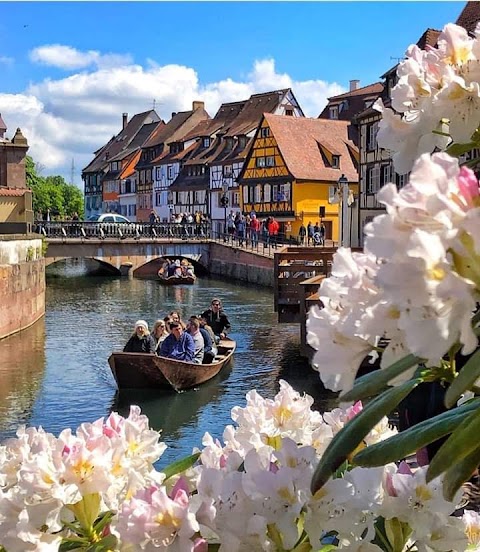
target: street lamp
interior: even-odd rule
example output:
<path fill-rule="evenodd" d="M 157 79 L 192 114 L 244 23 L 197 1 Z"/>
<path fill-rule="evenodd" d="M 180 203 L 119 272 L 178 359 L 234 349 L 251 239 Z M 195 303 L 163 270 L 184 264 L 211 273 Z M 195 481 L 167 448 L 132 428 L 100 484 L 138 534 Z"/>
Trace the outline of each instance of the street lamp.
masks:
<path fill-rule="evenodd" d="M 347 179 L 343 173 L 337 182 L 338 188 L 338 194 L 341 199 L 341 209 L 340 213 L 341 219 L 341 245 L 346 247 L 349 245 L 348 230 L 348 209 L 349 183 Z"/>
<path fill-rule="evenodd" d="M 224 208 L 224 236 L 226 236 L 227 232 L 227 208 L 229 203 L 228 192 L 228 183 L 225 179 L 223 182 L 222 189 L 221 204 Z"/>

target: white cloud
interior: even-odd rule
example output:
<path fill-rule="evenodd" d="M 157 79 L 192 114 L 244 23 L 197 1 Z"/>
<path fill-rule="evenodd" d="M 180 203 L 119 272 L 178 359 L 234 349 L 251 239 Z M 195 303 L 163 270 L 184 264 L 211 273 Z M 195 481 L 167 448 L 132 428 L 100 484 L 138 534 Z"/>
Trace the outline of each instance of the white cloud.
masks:
<path fill-rule="evenodd" d="M 133 63 L 117 65 L 118 58 L 114 54 L 102 55 L 97 52 L 81 52 L 69 47 L 46 46 L 34 49 L 38 60 L 47 60 L 58 67 L 83 69 L 92 64 L 96 66 L 94 70 L 78 72 L 64 78 L 56 79 L 49 78 L 32 84 L 21 94 L 0 94 L 0 112 L 9 129 L 6 135 L 10 136 L 20 126 L 30 145 L 30 155 L 45 168 L 44 174 L 60 174 L 69 179 L 71 164 L 74 158 L 76 170 L 75 182 L 81 186 L 80 172 L 93 159 L 93 152 L 121 130 L 122 113 L 127 112 L 130 116 L 152 108 L 154 98 L 157 112 L 165 120 L 169 120 L 172 112 L 190 109 L 193 100 L 203 100 L 207 110 L 213 117 L 221 103 L 246 99 L 250 94 L 291 87 L 307 116 L 317 117 L 329 97 L 346 91 L 338 84 L 317 79 L 297 81 L 287 74 L 277 73 L 273 59 L 255 60 L 252 71 L 242 80 L 236 81 L 229 77 L 216 82 L 200 83 L 198 75 L 194 68 L 173 64 L 160 66 L 153 60 L 148 60 L 145 67 Z M 109 60 L 115 62 L 108 66 Z"/>
<path fill-rule="evenodd" d="M 94 65 L 99 68 L 109 68 L 131 63 L 132 59 L 130 55 L 111 54 L 111 53 L 102 55 L 100 52 L 93 50 L 83 52 L 69 46 L 55 44 L 38 47 L 29 52 L 29 56 L 32 61 L 44 65 L 53 66 L 61 69 L 70 70 L 82 69 Z"/>

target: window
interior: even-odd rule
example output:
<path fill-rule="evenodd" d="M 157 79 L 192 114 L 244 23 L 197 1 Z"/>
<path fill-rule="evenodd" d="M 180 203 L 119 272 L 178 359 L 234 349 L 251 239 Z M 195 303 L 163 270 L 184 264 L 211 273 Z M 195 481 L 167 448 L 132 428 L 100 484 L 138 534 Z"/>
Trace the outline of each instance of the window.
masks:
<path fill-rule="evenodd" d="M 338 119 L 338 105 L 333 105 L 335 106 L 331 106 L 329 110 L 329 118 L 332 119 Z"/>
<path fill-rule="evenodd" d="M 243 189 L 243 202 L 244 204 L 248 204 L 249 202 L 249 188 L 248 186 L 244 186 Z"/>
<path fill-rule="evenodd" d="M 332 158 L 332 168 L 339 168 L 340 166 L 340 156 L 338 155 L 333 155 Z"/>
<path fill-rule="evenodd" d="M 155 197 L 155 206 L 160 206 L 161 204 L 161 194 L 160 192 L 156 192 Z"/>
<path fill-rule="evenodd" d="M 257 203 L 261 203 L 262 199 L 262 186 L 260 185 L 256 185 L 254 191 L 254 202 Z"/>
<path fill-rule="evenodd" d="M 260 168 L 264 168 L 266 165 L 266 161 L 265 157 L 257 157 L 256 160 L 256 167 Z"/>
<path fill-rule="evenodd" d="M 374 194 L 379 190 L 380 186 L 380 167 L 378 165 L 367 168 L 367 175 L 366 190 L 367 194 Z"/>
<path fill-rule="evenodd" d="M 269 137 L 270 135 L 270 131 L 269 127 L 262 127 L 260 130 L 260 136 L 263 138 Z"/>
<path fill-rule="evenodd" d="M 274 167 L 275 165 L 275 157 L 273 156 L 267 156 L 266 159 L 266 166 L 269 167 Z"/>
<path fill-rule="evenodd" d="M 156 179 L 157 181 L 161 180 L 161 169 L 160 167 L 156 167 Z"/>
<path fill-rule="evenodd" d="M 264 203 L 270 203 L 271 199 L 271 188 L 270 184 L 265 184 L 263 191 L 264 191 Z"/>
<path fill-rule="evenodd" d="M 227 150 L 231 150 L 233 147 L 233 138 L 229 137 L 227 137 L 226 140 L 226 148 Z"/>
<path fill-rule="evenodd" d="M 246 136 L 240 136 L 238 140 L 239 146 L 241 149 L 245 148 L 247 143 L 247 139 Z"/>
<path fill-rule="evenodd" d="M 279 185 L 277 196 L 277 201 L 290 201 L 290 193 L 291 187 L 290 183 L 287 183 Z"/>
<path fill-rule="evenodd" d="M 167 168 L 167 178 L 170 180 L 174 179 L 173 178 L 173 167 L 172 165 L 168 165 Z"/>
<path fill-rule="evenodd" d="M 285 115 L 288 116 L 293 116 L 294 114 L 294 113 L 293 109 L 286 109 L 285 111 Z"/>
<path fill-rule="evenodd" d="M 232 206 L 238 207 L 240 204 L 240 194 L 237 190 L 237 192 L 233 192 Z"/>
<path fill-rule="evenodd" d="M 404 187 L 408 180 L 408 174 L 401 174 L 403 175 L 397 174 L 396 176 L 396 180 L 397 188 L 400 189 L 403 187 Z"/>
<path fill-rule="evenodd" d="M 208 148 L 210 145 L 210 137 L 204 137 L 202 141 L 202 144 L 204 148 Z"/>
<path fill-rule="evenodd" d="M 376 149 L 376 136 L 378 129 L 378 123 L 374 123 L 372 124 L 367 126 L 367 150 L 371 151 Z"/>
<path fill-rule="evenodd" d="M 233 173 L 232 172 L 232 166 L 230 165 L 224 165 L 223 168 L 223 176 L 226 177 L 231 177 Z"/>
<path fill-rule="evenodd" d="M 339 107 L 339 112 L 343 112 L 347 110 L 349 108 L 349 104 L 348 99 L 346 99 L 342 101 Z"/>
<path fill-rule="evenodd" d="M 390 165 L 383 165 L 381 171 L 381 186 L 382 186 L 391 182 L 392 182 L 392 166 Z"/>

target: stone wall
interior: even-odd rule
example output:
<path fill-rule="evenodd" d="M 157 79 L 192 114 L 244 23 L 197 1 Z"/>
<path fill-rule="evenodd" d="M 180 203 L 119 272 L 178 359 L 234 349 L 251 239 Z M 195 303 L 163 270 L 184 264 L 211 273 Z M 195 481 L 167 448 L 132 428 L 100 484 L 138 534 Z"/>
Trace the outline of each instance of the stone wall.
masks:
<path fill-rule="evenodd" d="M 274 263 L 273 258 L 254 254 L 243 250 L 231 248 L 218 243 L 211 243 L 209 271 L 213 274 L 218 275 L 223 277 L 273 288 L 274 284 Z"/>
<path fill-rule="evenodd" d="M 29 239 L 10 239 L 4 236 L 0 241 L 0 339 L 30 326 L 45 314 L 45 262 L 42 256 L 42 240 L 37 238 Z"/>

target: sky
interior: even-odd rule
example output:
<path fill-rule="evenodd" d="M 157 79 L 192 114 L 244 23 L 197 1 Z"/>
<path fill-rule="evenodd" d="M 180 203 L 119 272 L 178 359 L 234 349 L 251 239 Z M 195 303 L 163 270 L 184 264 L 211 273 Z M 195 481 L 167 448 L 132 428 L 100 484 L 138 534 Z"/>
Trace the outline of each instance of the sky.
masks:
<path fill-rule="evenodd" d="M 11 138 L 17 127 L 21 128 L 30 145 L 29 153 L 40 168 L 43 176 L 59 174 L 82 189 L 81 171 L 91 160 L 95 151 L 121 130 L 122 113 L 135 114 L 153 108 L 167 122 L 173 112 L 191 109 L 192 100 L 202 100 L 212 118 L 222 102 L 242 100 L 255 93 L 290 87 L 308 117 L 317 117 L 331 96 L 347 91 L 350 80 L 359 79 L 361 86 L 374 83 L 403 56 L 407 47 L 416 42 L 427 28 L 441 29 L 448 23 L 456 20 L 464 6 L 464 2 L 138 2 L 0 2 L 0 113 L 8 128 L 6 136 Z"/>

